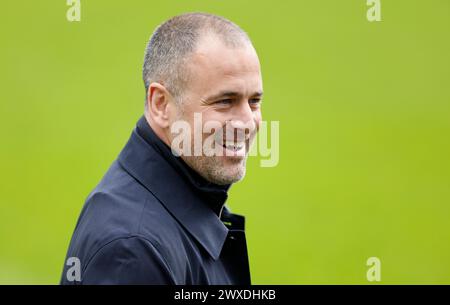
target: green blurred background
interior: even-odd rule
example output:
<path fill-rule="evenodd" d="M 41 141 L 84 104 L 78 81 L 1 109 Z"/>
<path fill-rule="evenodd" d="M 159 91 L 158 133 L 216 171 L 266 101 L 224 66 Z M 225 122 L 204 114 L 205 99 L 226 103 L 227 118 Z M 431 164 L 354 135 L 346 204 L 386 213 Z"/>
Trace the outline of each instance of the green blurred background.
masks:
<path fill-rule="evenodd" d="M 223 15 L 243 27 L 253 40 L 262 64 L 265 95 L 263 119 L 280 121 L 280 161 L 277 167 L 261 168 L 257 157 L 250 158 L 246 180 L 232 187 L 229 205 L 234 212 L 246 215 L 252 279 L 254 284 L 366 284 L 367 257 L 375 256 L 381 259 L 381 283 L 450 283 L 450 67 L 449 56 L 450 2 L 446 0 L 382 0 L 382 22 L 367 22 L 365 0 L 241 1 L 123 1 L 81 0 L 81 22 L 68 22 L 66 1 L 10 1 L 3 1 L 0 16 L 0 84 L 0 140 L 0 283 L 58 284 L 70 238 L 85 199 L 123 147 L 143 109 L 144 90 L 140 75 L 144 48 L 155 27 L 169 17 L 183 12 L 204 11 Z"/>

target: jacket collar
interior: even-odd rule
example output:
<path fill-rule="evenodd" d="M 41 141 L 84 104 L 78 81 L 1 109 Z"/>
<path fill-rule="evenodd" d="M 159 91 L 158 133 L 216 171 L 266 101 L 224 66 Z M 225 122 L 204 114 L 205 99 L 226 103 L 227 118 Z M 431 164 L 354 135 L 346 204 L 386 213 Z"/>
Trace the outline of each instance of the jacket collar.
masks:
<path fill-rule="evenodd" d="M 151 192 L 180 223 L 187 230 L 192 234 L 211 256 L 215 261 L 219 257 L 228 233 L 228 229 L 219 218 L 221 211 L 228 197 L 227 192 L 231 185 L 223 186 L 215 185 L 205 180 L 193 170 L 179 157 L 173 155 L 170 148 L 155 134 L 143 115 L 134 129 L 128 142 L 118 157 L 119 162 L 125 169 Z"/>

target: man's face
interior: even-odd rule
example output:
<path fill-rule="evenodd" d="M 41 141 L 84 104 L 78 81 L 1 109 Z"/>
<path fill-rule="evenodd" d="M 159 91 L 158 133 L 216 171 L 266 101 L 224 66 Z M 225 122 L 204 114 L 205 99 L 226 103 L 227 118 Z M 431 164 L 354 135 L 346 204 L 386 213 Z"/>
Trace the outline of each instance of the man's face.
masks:
<path fill-rule="evenodd" d="M 246 159 L 248 155 L 249 148 L 258 130 L 261 119 L 260 101 L 262 96 L 262 82 L 259 61 L 254 48 L 249 44 L 236 48 L 227 47 L 220 39 L 212 35 L 208 35 L 201 39 L 195 52 L 189 57 L 187 65 L 189 70 L 190 78 L 182 96 L 182 100 L 176 115 L 171 121 L 182 120 L 188 122 L 191 127 L 191 150 L 194 155 L 194 114 L 201 115 L 201 126 L 206 127 L 207 122 L 216 122 L 212 126 L 216 126 L 199 135 L 204 145 L 206 138 L 214 139 L 211 145 L 206 145 L 212 149 L 203 147 L 201 155 L 181 156 L 188 165 L 209 181 L 218 184 L 230 184 L 241 180 L 245 174 Z"/>

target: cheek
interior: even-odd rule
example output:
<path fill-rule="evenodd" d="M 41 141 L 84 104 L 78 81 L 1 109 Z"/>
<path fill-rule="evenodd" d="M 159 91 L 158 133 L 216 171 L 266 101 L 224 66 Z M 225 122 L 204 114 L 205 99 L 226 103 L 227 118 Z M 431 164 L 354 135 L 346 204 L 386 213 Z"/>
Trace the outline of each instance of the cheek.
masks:
<path fill-rule="evenodd" d="M 202 113 L 203 125 L 208 122 L 212 126 L 218 127 L 221 128 L 225 123 L 228 118 L 226 115 L 221 115 L 223 114 L 212 111 L 205 111 Z"/>

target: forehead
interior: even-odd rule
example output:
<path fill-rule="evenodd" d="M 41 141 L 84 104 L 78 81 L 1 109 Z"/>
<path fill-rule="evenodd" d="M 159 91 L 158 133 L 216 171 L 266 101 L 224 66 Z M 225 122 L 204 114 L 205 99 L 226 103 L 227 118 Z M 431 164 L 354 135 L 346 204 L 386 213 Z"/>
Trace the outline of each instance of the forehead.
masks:
<path fill-rule="evenodd" d="M 245 43 L 241 46 L 237 47 L 229 47 L 219 38 L 212 35 L 209 35 L 202 38 L 199 42 L 195 51 L 191 55 L 188 62 L 189 68 L 191 75 L 190 80 L 191 90 L 196 90 L 197 93 L 203 93 L 229 89 L 243 91 L 258 90 L 262 90 L 260 67 L 259 61 L 256 52 L 250 43 Z"/>

